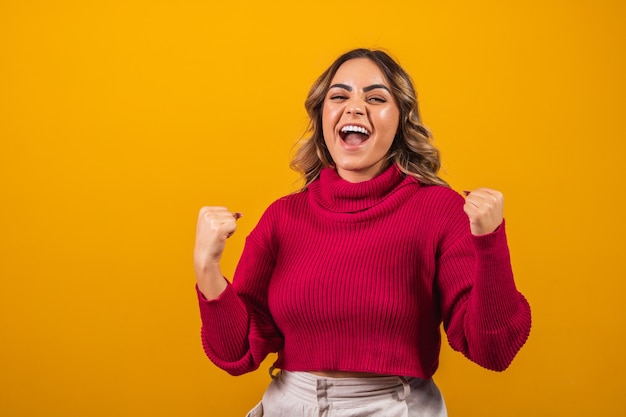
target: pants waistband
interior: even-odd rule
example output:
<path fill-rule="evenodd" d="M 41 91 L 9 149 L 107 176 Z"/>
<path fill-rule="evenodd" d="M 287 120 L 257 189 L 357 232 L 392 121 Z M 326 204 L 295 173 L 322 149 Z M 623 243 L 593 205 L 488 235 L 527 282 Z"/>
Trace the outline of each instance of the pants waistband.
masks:
<path fill-rule="evenodd" d="M 404 400 L 411 392 L 411 382 L 418 378 L 408 378 L 393 376 L 387 376 L 360 378 L 338 378 L 318 376 L 307 372 L 300 372 L 280 371 L 275 380 L 283 389 L 304 402 L 319 404 L 330 402 L 338 405 L 351 404 L 362 398 L 374 399 L 378 397 L 387 397 L 395 393 L 399 400 Z"/>

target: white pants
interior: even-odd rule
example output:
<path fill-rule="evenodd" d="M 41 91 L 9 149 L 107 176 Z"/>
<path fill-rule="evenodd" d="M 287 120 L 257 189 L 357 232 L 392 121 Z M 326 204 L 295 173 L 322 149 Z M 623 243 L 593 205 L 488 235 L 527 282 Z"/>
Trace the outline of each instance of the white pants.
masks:
<path fill-rule="evenodd" d="M 334 378 L 317 376 L 309 373 L 281 371 L 270 383 L 261 401 L 246 417 L 447 417 L 447 412 L 443 398 L 438 388 L 432 380 L 386 376 L 367 378 Z"/>

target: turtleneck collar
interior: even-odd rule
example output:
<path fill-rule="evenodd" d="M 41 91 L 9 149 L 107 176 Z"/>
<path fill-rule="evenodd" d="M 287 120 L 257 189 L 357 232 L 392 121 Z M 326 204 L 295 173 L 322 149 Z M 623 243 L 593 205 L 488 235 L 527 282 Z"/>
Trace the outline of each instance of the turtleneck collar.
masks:
<path fill-rule="evenodd" d="M 408 183 L 416 183 L 415 179 L 400 172 L 397 165 L 393 164 L 373 179 L 356 183 L 349 182 L 340 177 L 335 169 L 327 167 L 321 171 L 319 179 L 311 183 L 308 188 L 314 201 L 326 210 L 337 213 L 353 213 L 366 210 L 380 203 L 398 189 Z"/>

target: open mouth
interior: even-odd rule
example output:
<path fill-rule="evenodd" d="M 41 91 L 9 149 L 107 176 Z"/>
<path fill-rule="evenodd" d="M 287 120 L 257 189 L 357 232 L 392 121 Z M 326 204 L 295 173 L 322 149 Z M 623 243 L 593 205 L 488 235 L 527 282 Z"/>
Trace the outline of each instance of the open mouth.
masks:
<path fill-rule="evenodd" d="M 353 146 L 357 146 L 363 143 L 368 140 L 371 134 L 368 130 L 363 127 L 355 125 L 347 125 L 340 129 L 340 135 L 343 141 L 348 145 Z"/>

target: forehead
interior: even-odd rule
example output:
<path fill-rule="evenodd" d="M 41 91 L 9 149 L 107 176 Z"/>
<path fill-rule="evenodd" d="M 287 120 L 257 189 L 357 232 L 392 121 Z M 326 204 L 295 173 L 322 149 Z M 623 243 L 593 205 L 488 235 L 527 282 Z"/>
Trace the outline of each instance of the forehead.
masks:
<path fill-rule="evenodd" d="M 331 85 L 338 82 L 350 85 L 359 85 L 382 84 L 388 86 L 389 82 L 382 71 L 375 62 L 367 58 L 356 58 L 345 62 L 339 67 L 332 80 Z"/>

